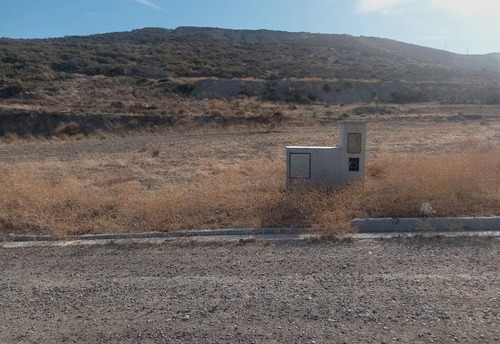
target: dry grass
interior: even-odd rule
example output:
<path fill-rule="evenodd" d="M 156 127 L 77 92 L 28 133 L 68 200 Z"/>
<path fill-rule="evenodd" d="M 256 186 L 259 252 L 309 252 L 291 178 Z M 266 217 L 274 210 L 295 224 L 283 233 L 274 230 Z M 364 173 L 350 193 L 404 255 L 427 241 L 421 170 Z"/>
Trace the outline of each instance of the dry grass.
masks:
<path fill-rule="evenodd" d="M 500 215 L 500 162 L 496 153 L 470 152 L 428 156 L 424 154 L 381 156 L 370 160 L 366 181 L 335 191 L 302 187 L 284 189 L 285 167 L 282 160 L 246 159 L 223 164 L 214 159 L 202 161 L 203 169 L 198 169 L 192 179 L 177 179 L 152 189 L 143 187 L 133 175 L 123 179 L 102 179 L 96 174 L 79 175 L 72 172 L 70 164 L 61 162 L 24 163 L 0 167 L 0 230 L 39 233 L 46 232 L 61 236 L 74 233 L 112 232 L 234 227 L 285 226 L 317 227 L 336 232 L 349 230 L 347 222 L 354 217 L 405 217 L 422 216 L 419 209 L 422 202 L 429 202 L 435 211 L 435 216 L 478 215 Z M 87 162 L 88 171 L 95 170 L 97 165 Z"/>
<path fill-rule="evenodd" d="M 77 135 L 79 130 L 79 124 L 73 121 L 72 122 L 62 123 L 61 123 L 57 126 L 55 130 L 55 134 L 59 136 L 64 135 L 69 135 L 67 136 L 73 135 Z"/>
<path fill-rule="evenodd" d="M 305 127 L 284 126 L 275 131 L 271 128 L 240 126 L 171 129 L 156 133 L 105 134 L 78 139 L 77 135 L 40 140 L 29 140 L 10 134 L 0 141 L 0 233 L 16 232 L 49 233 L 62 236 L 73 233 L 118 232 L 233 227 L 300 226 L 323 228 L 331 234 L 350 230 L 347 222 L 354 217 L 392 217 L 423 216 L 420 211 L 421 202 L 429 202 L 435 212 L 431 216 L 480 215 L 500 215 L 500 158 L 498 108 L 467 107 L 468 113 L 488 111 L 489 125 L 482 125 L 479 120 L 468 120 L 465 126 L 462 121 L 443 120 L 443 116 L 456 114 L 458 108 L 443 108 L 427 105 L 414 108 L 411 114 L 399 114 L 372 119 L 368 124 L 367 161 L 367 176 L 364 183 L 354 184 L 337 191 L 299 187 L 285 189 L 285 161 L 284 146 L 289 145 L 335 145 L 338 139 L 338 129 L 334 123 Z M 308 116 L 321 109 L 315 107 L 286 110 L 283 104 L 258 103 L 250 98 L 230 102 L 208 101 L 198 103 L 200 113 L 218 110 L 224 112 L 274 115 L 278 111 L 302 112 Z"/>
<path fill-rule="evenodd" d="M 263 171 L 268 176 L 276 175 L 274 183 L 257 172 L 264 167 L 262 161 L 250 161 L 242 165 L 229 168 L 214 164 L 206 171 L 200 171 L 197 181 L 165 185 L 161 190 L 149 191 L 138 185 L 132 180 L 106 183 L 102 184 L 99 180 L 94 180 L 94 185 L 70 175 L 61 163 L 40 166 L 27 164 L 1 170 L 0 186 L 4 191 L 0 197 L 0 225 L 4 230 L 13 229 L 31 232 L 47 231 L 61 236 L 71 233 L 164 230 L 223 227 L 233 226 L 242 227 L 260 226 L 256 217 L 260 205 L 257 198 L 272 192 L 278 187 L 279 174 L 272 170 Z"/>

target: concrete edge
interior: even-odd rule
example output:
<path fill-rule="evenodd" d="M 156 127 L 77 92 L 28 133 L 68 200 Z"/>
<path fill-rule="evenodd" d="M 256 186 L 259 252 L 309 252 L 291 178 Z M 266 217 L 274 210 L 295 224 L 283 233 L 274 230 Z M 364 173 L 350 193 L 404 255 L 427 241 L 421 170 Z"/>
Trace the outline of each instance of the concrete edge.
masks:
<path fill-rule="evenodd" d="M 107 239 L 89 239 L 58 241 L 30 241 L 8 242 L 0 243 L 0 248 L 8 249 L 23 248 L 66 247 L 99 246 L 112 245 L 159 245 L 175 243 L 181 244 L 204 243 L 208 244 L 220 242 L 225 243 L 230 243 L 250 241 L 286 242 L 314 240 L 323 238 L 323 235 L 318 233 L 312 233 L 310 234 L 268 234 L 246 235 L 229 235 L 178 237 L 173 237 L 129 238 Z M 474 232 L 460 232 L 431 232 L 423 233 L 419 232 L 397 233 L 371 233 L 349 234 L 344 236 L 340 236 L 339 239 L 369 240 L 381 240 L 395 238 L 407 239 L 414 238 L 457 238 L 461 237 L 484 238 L 500 238 L 500 231 Z"/>
<path fill-rule="evenodd" d="M 174 243 L 198 243 L 237 242 L 254 241 L 258 240 L 263 241 L 290 241 L 305 240 L 320 237 L 320 234 L 259 234 L 255 235 L 226 235 L 174 237 L 151 237 L 135 238 L 91 239 L 68 240 L 52 241 L 30 241 L 6 242 L 0 243 L 0 248 L 22 248 L 45 247 L 68 247 L 91 246 L 118 245 L 154 245 Z"/>
<path fill-rule="evenodd" d="M 321 237 L 322 235 L 318 229 L 310 228 L 262 228 L 260 229 L 243 229 L 187 230 L 167 232 L 152 232 L 130 233 L 71 235 L 66 237 L 26 235 L 9 235 L 3 241 L 0 237 L 0 247 L 65 246 L 93 244 L 126 243 L 159 243 L 183 240 L 208 241 L 269 240 L 301 240 Z M 466 236 L 473 235 L 480 236 L 484 232 L 491 236 L 500 236 L 500 235 L 490 233 L 500 232 L 500 217 L 466 217 L 452 218 L 378 218 L 356 219 L 352 220 L 351 224 L 358 229 L 358 233 L 347 236 L 357 239 L 393 237 L 408 237 L 407 233 L 412 233 L 411 236 Z M 377 234 L 378 236 L 370 236 L 370 234 Z M 20 242 L 19 246 L 13 245 Z"/>
<path fill-rule="evenodd" d="M 0 242 L 28 242 L 35 241 L 40 242 L 63 241 L 92 240 L 106 240 L 129 239 L 164 238 L 184 238 L 212 236 L 237 236 L 260 235 L 295 235 L 318 232 L 316 229 L 306 228 L 277 228 L 241 229 L 185 230 L 165 232 L 158 231 L 150 232 L 128 233 L 87 234 L 81 235 L 71 235 L 64 237 L 60 237 L 49 235 L 8 235 L 4 241 L 0 237 Z"/>
<path fill-rule="evenodd" d="M 500 231 L 500 217 L 444 217 L 442 218 L 378 218 L 352 219 L 351 224 L 358 229 L 358 233 L 402 232 L 419 232 L 440 231 L 444 232 L 463 231 Z"/>

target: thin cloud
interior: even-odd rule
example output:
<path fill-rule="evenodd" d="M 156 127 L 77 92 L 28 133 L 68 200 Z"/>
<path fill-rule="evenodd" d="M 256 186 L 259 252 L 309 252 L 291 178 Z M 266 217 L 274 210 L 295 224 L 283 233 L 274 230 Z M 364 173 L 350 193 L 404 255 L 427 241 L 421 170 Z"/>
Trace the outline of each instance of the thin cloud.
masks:
<path fill-rule="evenodd" d="M 431 5 L 437 8 L 441 8 L 455 12 L 463 16 L 467 16 L 479 13 L 498 14 L 498 11 L 500 11 L 500 7 L 497 0 L 476 0 L 472 1 L 468 0 L 427 0 Z"/>
<path fill-rule="evenodd" d="M 358 5 L 358 10 L 362 12 L 381 12 L 386 14 L 392 9 L 396 6 L 406 1 L 404 0 L 361 0 Z"/>
<path fill-rule="evenodd" d="M 357 10 L 361 12 L 379 12 L 385 14 L 390 14 L 398 10 L 403 10 L 409 8 L 415 8 L 415 6 L 421 7 L 425 4 L 429 5 L 434 8 L 450 11 L 465 17 L 476 14 L 492 15 L 497 18 L 500 18 L 500 3 L 496 0 L 476 0 L 472 1 L 468 0 L 422 0 L 418 1 L 412 0 L 359 0 Z"/>
<path fill-rule="evenodd" d="M 163 8 L 153 3 L 152 1 L 148 0 L 134 0 L 134 1 L 144 5 L 148 6 L 157 10 L 164 11 L 166 10 Z"/>

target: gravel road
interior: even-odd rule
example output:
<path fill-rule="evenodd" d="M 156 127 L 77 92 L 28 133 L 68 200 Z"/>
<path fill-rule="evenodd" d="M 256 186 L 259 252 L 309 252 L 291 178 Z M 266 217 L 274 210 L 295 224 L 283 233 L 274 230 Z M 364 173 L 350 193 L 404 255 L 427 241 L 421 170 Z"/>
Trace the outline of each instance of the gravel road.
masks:
<path fill-rule="evenodd" d="M 500 238 L 448 238 L 426 239 L 421 238 L 359 241 L 276 243 L 143 245 L 127 246 L 118 245 L 66 248 L 0 249 L 0 343 L 236 343 L 452 343 L 500 343 L 500 245 Z"/>

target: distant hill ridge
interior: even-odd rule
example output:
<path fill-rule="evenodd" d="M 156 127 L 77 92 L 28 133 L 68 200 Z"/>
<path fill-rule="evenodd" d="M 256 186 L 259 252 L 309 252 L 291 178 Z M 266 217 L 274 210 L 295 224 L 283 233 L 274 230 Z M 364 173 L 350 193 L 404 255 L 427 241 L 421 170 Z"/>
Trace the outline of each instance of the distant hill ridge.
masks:
<path fill-rule="evenodd" d="M 327 46 L 346 46 L 350 45 L 354 52 L 358 50 L 372 50 L 374 54 L 387 57 L 391 55 L 396 58 L 415 60 L 421 62 L 441 65 L 453 68 L 475 71 L 483 70 L 500 72 L 500 52 L 481 55 L 464 55 L 383 38 L 371 37 L 359 37 L 343 34 L 324 34 L 301 32 L 293 32 L 266 30 L 238 30 L 218 28 L 181 26 L 175 29 L 155 28 L 149 28 L 139 29 L 128 32 L 121 32 L 101 34 L 86 36 L 72 36 L 50 39 L 55 42 L 72 40 L 85 41 L 94 41 L 100 43 L 120 43 L 127 42 L 137 44 L 153 44 L 166 43 L 174 41 L 192 41 L 205 40 L 236 43 L 276 43 L 297 42 L 306 40 Z"/>
<path fill-rule="evenodd" d="M 196 27 L 179 27 L 175 29 L 147 28 L 125 32 L 43 39 L 0 39 L 0 99 L 29 93 L 31 97 L 50 93 L 45 85 L 70 79 L 74 76 L 103 76 L 111 79 L 119 77 L 131 78 L 146 85 L 144 79 L 156 79 L 159 83 L 155 87 L 189 96 L 195 94 L 212 97 L 223 97 L 244 94 L 266 98 L 271 94 L 278 100 L 324 99 L 334 103 L 352 99 L 368 102 L 372 100 L 393 101 L 440 100 L 458 102 L 500 102 L 500 54 L 463 55 L 382 38 L 333 34 L 263 30 L 238 30 Z M 179 79 L 261 80 L 261 84 L 231 84 L 230 90 L 227 81 L 205 83 L 195 90 L 192 85 L 177 85 Z M 302 80 L 319 82 L 315 86 L 300 84 Z M 293 81 L 293 88 L 286 82 L 275 83 L 275 81 Z M 394 97 L 395 92 L 403 93 L 404 97 Z M 386 85 L 395 85 L 393 90 Z"/>
<path fill-rule="evenodd" d="M 52 38 L 49 40 L 61 40 L 65 41 L 69 39 L 86 40 L 94 40 L 98 41 L 107 40 L 114 42 L 119 39 L 134 43 L 156 43 L 169 41 L 180 37 L 201 38 L 226 41 L 231 42 L 249 43 L 268 42 L 276 43 L 280 42 L 295 41 L 308 38 L 321 36 L 323 34 L 317 34 L 302 32 L 292 32 L 268 30 L 238 30 L 218 28 L 181 26 L 175 29 L 171 29 L 151 27 L 124 32 L 117 32 L 91 35 L 87 36 L 67 36 L 59 38 Z"/>
<path fill-rule="evenodd" d="M 224 40 L 233 42 L 248 43 L 270 42 L 275 43 L 301 40 L 320 36 L 320 34 L 316 34 L 301 32 L 299 33 L 282 31 L 262 30 L 236 30 L 216 28 L 200 27 L 179 27 L 171 32 L 174 36 L 196 36 L 209 37 L 218 40 Z"/>

